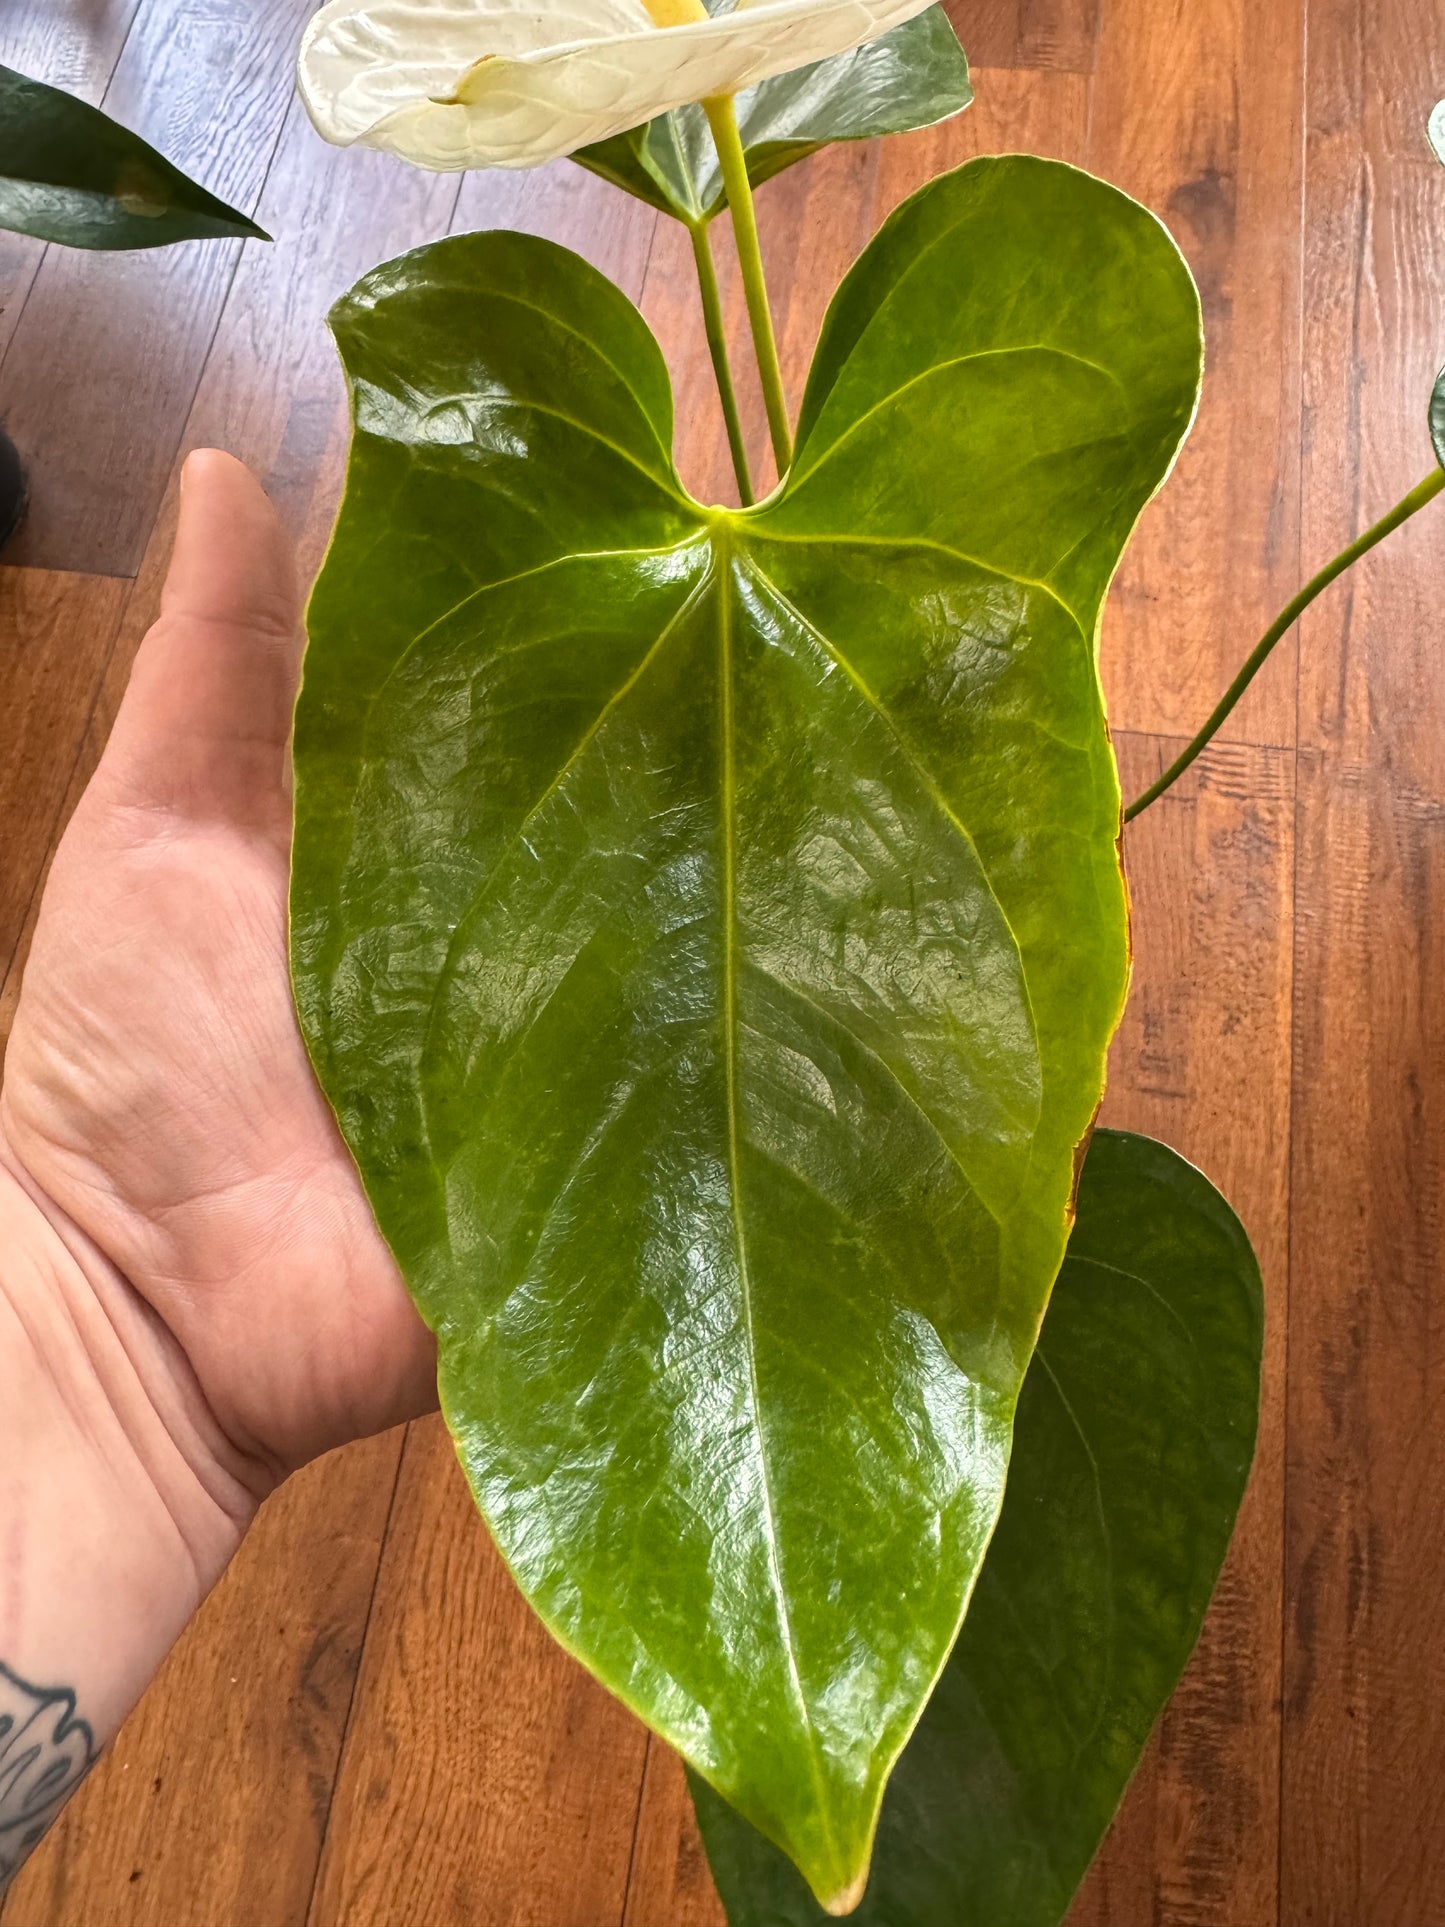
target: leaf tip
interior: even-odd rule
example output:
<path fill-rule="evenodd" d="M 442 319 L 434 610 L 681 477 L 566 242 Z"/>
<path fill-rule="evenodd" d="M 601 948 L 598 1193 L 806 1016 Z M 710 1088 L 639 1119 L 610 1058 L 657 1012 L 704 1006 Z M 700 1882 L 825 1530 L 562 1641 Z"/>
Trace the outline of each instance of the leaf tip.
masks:
<path fill-rule="evenodd" d="M 861 1902 L 866 1888 L 869 1870 L 865 1864 L 850 1885 L 822 1902 L 825 1912 L 832 1917 L 842 1917 L 853 1913 Z"/>

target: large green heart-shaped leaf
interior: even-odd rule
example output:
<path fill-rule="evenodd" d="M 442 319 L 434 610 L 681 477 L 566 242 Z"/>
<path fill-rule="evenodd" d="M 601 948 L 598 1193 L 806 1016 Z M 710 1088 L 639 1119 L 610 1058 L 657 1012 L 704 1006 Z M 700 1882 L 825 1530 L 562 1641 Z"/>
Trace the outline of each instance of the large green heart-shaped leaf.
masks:
<path fill-rule="evenodd" d="M 49 241 L 89 249 L 129 250 L 161 246 L 188 239 L 245 236 L 269 239 L 254 222 L 198 186 L 144 141 L 84 101 L 0 65 L 0 227 Z"/>
<path fill-rule="evenodd" d="M 863 1877 L 883 1785 L 951 1646 L 1001 1501 L 1014 1405 L 1065 1241 L 1075 1152 L 1096 1107 L 1128 969 L 1117 784 L 1094 662 L 1098 607 L 1122 546 L 1191 420 L 1200 366 L 1198 298 L 1163 228 L 1129 199 L 1072 168 L 1019 157 L 976 162 L 926 187 L 892 217 L 842 286 L 823 331 L 789 481 L 754 511 L 701 507 L 673 475 L 668 376 L 642 319 L 605 279 L 551 244 L 503 233 L 449 239 L 374 271 L 335 311 L 357 422 L 346 501 L 314 602 L 299 734 L 293 966 L 306 1037 L 388 1238 L 441 1347 L 441 1396 L 473 1489 L 522 1587 L 556 1635 L 797 1861 L 824 1900 L 845 1908 Z"/>
<path fill-rule="evenodd" d="M 1081 1177 L 1075 1228 L 1020 1400 L 1005 1505 L 957 1645 L 885 1796 L 869 1889 L 856 1918 L 861 1927 L 1057 1927 L 1196 1640 L 1243 1494 L 1256 1434 L 1263 1321 L 1260 1274 L 1245 1232 L 1223 1198 L 1193 1166 L 1151 1139 L 1103 1131 L 1093 1137 Z M 693 1789 L 710 1861 L 733 1927 L 811 1927 L 825 1918 L 790 1863 L 700 1780 Z"/>
<path fill-rule="evenodd" d="M 830 143 L 868 139 L 929 127 L 962 111 L 973 99 L 966 57 L 942 6 L 934 6 L 879 38 L 852 51 L 773 78 L 737 96 L 736 110 L 751 183 L 758 185 Z M 720 169 L 705 111 L 697 103 L 675 110 L 621 136 L 580 149 L 572 159 L 660 210 L 694 226 L 712 219 L 727 205 Z M 721 0 L 708 0 L 710 12 L 721 11 Z"/>

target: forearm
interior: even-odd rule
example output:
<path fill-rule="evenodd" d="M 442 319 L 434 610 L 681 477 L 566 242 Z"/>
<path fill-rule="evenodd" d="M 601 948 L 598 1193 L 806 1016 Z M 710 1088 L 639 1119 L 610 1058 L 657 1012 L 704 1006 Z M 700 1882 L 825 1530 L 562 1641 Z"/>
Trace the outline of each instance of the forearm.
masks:
<path fill-rule="evenodd" d="M 49 1207 L 0 1151 L 0 1891 L 110 1738 L 231 1556 L 255 1511 L 256 1498 L 213 1423 L 175 1342 L 105 1259 Z"/>

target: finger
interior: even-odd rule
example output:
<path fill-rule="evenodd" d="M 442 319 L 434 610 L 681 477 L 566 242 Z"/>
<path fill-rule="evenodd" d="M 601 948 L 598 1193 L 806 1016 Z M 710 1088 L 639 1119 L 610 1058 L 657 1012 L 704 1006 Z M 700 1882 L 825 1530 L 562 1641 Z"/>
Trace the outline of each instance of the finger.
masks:
<path fill-rule="evenodd" d="M 132 803 L 195 817 L 264 823 L 289 810 L 287 792 L 289 741 L 301 650 L 298 597 L 291 545 L 267 496 L 244 465 L 217 450 L 201 450 L 189 457 L 182 472 L 178 526 L 159 617 L 141 644 L 100 772 L 101 781 Z"/>

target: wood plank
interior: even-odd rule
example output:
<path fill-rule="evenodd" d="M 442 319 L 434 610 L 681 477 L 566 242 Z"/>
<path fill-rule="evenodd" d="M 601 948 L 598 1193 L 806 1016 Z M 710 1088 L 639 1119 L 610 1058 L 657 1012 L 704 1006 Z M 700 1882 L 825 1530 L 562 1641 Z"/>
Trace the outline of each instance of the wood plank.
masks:
<path fill-rule="evenodd" d="M 1404 1927 L 1445 1917 L 1445 1705 L 1438 1690 L 1439 1596 L 1445 1581 L 1445 1522 L 1438 1499 L 1445 1476 L 1445 1261 L 1442 1257 L 1445 1026 L 1439 994 L 1445 902 L 1445 788 L 1420 788 L 1385 767 L 1312 751 L 1301 756 L 1293 1266 L 1290 1348 L 1285 1733 L 1281 1844 L 1283 1917 L 1321 1927 Z"/>
<path fill-rule="evenodd" d="M 1176 1927 L 1265 1927 L 1276 1920 L 1284 1393 L 1287 1309 L 1293 850 L 1293 756 L 1267 747 L 1217 745 L 1126 834 L 1136 956 L 1131 997 L 1112 1054 L 1103 1121 L 1158 1136 L 1198 1163 L 1237 1208 L 1255 1244 L 1264 1274 L 1268 1319 L 1260 1430 L 1255 1467 L 1230 1553 L 1201 1641 L 1071 1917 L 1072 1927 L 1137 1927 L 1146 1920 Z M 1126 789 L 1143 788 L 1178 751 L 1180 740 L 1124 735 L 1117 743 Z"/>
<path fill-rule="evenodd" d="M 1099 0 L 945 0 L 946 7 L 973 66 L 999 69 L 1091 73 L 1097 58 Z"/>
<path fill-rule="evenodd" d="M 130 254 L 48 249 L 0 364 L 7 427 L 28 467 L 31 490 L 30 518 L 7 553 L 7 563 L 120 575 L 136 573 L 243 243 L 210 241 Z M 290 74 L 307 0 L 214 0 L 193 18 L 156 5 L 140 11 L 106 93 L 104 107 L 223 197 L 246 210 L 255 207 L 292 94 Z"/>
<path fill-rule="evenodd" d="M 438 1419 L 411 1427 L 353 1716 L 309 1927 L 612 1927 L 621 1921 L 646 1745 L 642 1726 L 556 1645 L 521 1599 L 474 1506 L 444 1428 Z"/>
<path fill-rule="evenodd" d="M 1106 676 L 1119 728 L 1189 735 L 1203 719 L 1254 641 L 1300 583 L 1298 508 L 1300 380 L 1300 144 L 1304 1 L 1158 0 L 1147 6 L 1109 5 L 1102 21 L 1088 161 L 1092 170 L 1139 198 L 1166 221 L 1194 270 L 1204 305 L 1208 371 L 1198 420 L 1165 492 L 1148 510 L 1115 584 L 1113 617 L 1104 641 Z M 1285 643 L 1229 722 L 1232 739 L 1287 745 L 1294 741 L 1293 643 Z"/>
<path fill-rule="evenodd" d="M 55 0 L 6 0 L 5 14 L 0 24 L 0 62 L 39 80 L 76 94 L 95 105 L 101 100 L 139 8 L 140 0 L 88 0 L 82 9 L 55 6 Z"/>
<path fill-rule="evenodd" d="M 266 1505 L 226 1575 L 172 1653 L 153 1688 L 12 1889 L 3 1909 L 4 1927 L 159 1927 L 159 1923 L 257 1923 L 269 1927 L 302 1927 L 328 1817 L 335 1769 L 355 1684 L 381 1542 L 403 1444 L 400 1430 L 329 1456 L 296 1475 Z M 277 1798 L 277 1763 L 287 1797 Z"/>
<path fill-rule="evenodd" d="M 7 976 L 56 834 L 67 792 L 130 590 L 127 580 L 29 570 L 4 570 L 0 572 L 0 674 L 6 695 L 0 714 L 0 981 Z"/>
<path fill-rule="evenodd" d="M 1321 1927 L 1405 1927 L 1445 1917 L 1445 1710 L 1436 1675 L 1445 1538 L 1439 1495 L 1445 1468 L 1445 1268 L 1442 1253 L 1445 1031 L 1440 1020 L 1441 933 L 1445 923 L 1445 697 L 1438 668 L 1439 586 L 1445 575 L 1445 511 L 1436 504 L 1353 572 L 1306 617 L 1301 649 L 1297 1009 L 1286 1565 L 1285 1726 L 1281 1858 L 1283 1917 Z M 1328 556 L 1428 470 L 1422 411 L 1439 358 L 1442 177 L 1423 139 L 1424 118 L 1440 89 L 1420 49 L 1439 41 L 1439 11 L 1429 0 L 1312 0 L 1306 163 L 1306 547 Z"/>
<path fill-rule="evenodd" d="M 464 174 L 452 231 L 501 228 L 537 235 L 577 252 L 616 283 L 635 303 L 640 297 L 655 230 L 663 219 L 653 210 L 567 159 L 536 170 L 476 172 Z"/>
<path fill-rule="evenodd" d="M 624 1927 L 727 1927 L 726 1915 L 714 1885 L 696 1821 L 681 1759 L 654 1735 L 649 1741 L 636 1843 L 630 1872 Z"/>

